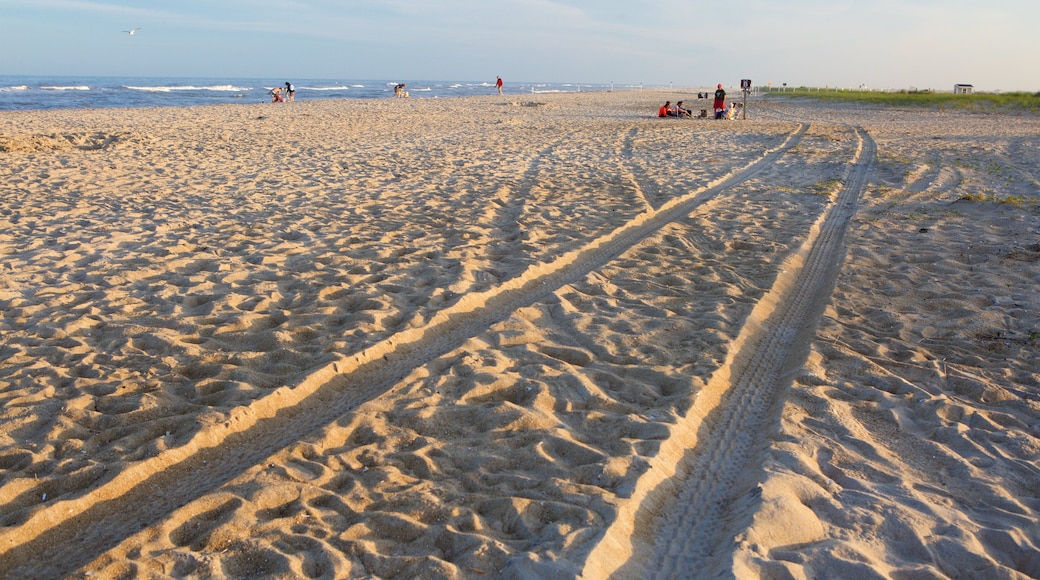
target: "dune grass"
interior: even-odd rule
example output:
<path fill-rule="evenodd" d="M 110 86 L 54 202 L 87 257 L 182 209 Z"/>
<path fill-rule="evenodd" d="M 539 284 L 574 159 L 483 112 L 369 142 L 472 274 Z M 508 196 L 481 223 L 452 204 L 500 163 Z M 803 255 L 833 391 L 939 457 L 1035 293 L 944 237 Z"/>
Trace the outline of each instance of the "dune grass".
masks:
<path fill-rule="evenodd" d="M 787 97 L 810 98 L 832 102 L 854 102 L 893 106 L 915 106 L 928 108 L 988 111 L 1025 111 L 1033 113 L 1040 113 L 1040 92 L 978 93 L 967 95 L 959 95 L 927 91 L 908 91 L 890 92 L 868 91 L 826 91 L 804 88 L 798 88 L 784 92 L 775 92 L 765 93 L 770 97 Z"/>

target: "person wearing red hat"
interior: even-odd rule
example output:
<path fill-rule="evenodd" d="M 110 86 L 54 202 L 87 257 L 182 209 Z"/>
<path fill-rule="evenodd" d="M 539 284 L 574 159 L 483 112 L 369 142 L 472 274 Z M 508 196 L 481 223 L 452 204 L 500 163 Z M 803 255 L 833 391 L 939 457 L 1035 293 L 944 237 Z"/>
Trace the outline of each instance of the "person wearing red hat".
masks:
<path fill-rule="evenodd" d="M 717 86 L 714 96 L 714 101 L 713 106 L 716 119 L 722 119 L 725 113 L 726 107 L 725 103 L 726 93 L 723 89 L 723 85 L 720 82 Z"/>

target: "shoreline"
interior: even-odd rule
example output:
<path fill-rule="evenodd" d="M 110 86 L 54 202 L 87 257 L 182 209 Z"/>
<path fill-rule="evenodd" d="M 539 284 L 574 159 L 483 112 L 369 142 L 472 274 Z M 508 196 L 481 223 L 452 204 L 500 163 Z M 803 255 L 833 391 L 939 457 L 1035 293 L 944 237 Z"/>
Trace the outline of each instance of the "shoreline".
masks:
<path fill-rule="evenodd" d="M 270 89 L 283 86 L 281 81 L 256 78 L 114 77 L 68 77 L 43 83 L 48 77 L 0 76 L 0 110 L 38 110 L 100 108 L 146 108 L 158 106 L 197 106 L 203 104 L 222 104 L 271 102 Z M 292 79 L 297 90 L 296 101 L 349 99 L 366 100 L 394 97 L 393 87 L 403 81 L 377 80 Z M 424 99 L 496 95 L 494 82 L 464 81 L 430 81 L 405 79 L 411 98 Z M 546 94 L 608 91 L 640 88 L 635 86 L 589 83 L 541 83 L 509 82 L 505 94 Z"/>

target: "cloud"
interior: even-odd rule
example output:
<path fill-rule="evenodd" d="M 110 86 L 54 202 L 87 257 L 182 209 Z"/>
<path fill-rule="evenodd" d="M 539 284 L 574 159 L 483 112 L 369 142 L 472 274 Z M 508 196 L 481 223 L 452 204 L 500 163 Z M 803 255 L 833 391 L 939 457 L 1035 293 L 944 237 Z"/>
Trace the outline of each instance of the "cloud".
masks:
<path fill-rule="evenodd" d="M 52 56 L 96 48 L 97 31 L 142 26 L 164 67 L 180 71 L 216 68 L 215 59 L 224 58 L 218 71 L 243 70 L 264 71 L 275 65 L 310 68 L 318 73 L 382 74 L 387 71 L 452 79 L 498 71 L 528 80 L 571 81 L 612 79 L 654 82 L 703 82 L 745 77 L 810 85 L 945 86 L 949 77 L 998 88 L 1038 85 L 1040 38 L 1032 29 L 1040 18 L 1040 2 L 1025 0 L 881 0 L 869 3 L 856 0 L 743 0 L 737 4 L 663 0 L 641 5 L 625 0 L 245 0 L 182 0 L 157 7 L 129 0 L 0 0 L 2 42 L 12 52 L 33 48 L 16 63 L 25 70 L 69 69 L 68 57 Z M 274 42 L 291 47 L 289 52 L 254 50 Z M 118 58 L 103 61 L 116 67 Z"/>
<path fill-rule="evenodd" d="M 0 0 L 0 6 L 7 6 L 20 7 L 34 10 L 49 9 L 65 11 L 70 10 L 74 11 L 146 17 L 158 17 L 171 16 L 170 12 L 148 8 L 143 8 L 110 3 L 92 2 L 80 0 Z"/>

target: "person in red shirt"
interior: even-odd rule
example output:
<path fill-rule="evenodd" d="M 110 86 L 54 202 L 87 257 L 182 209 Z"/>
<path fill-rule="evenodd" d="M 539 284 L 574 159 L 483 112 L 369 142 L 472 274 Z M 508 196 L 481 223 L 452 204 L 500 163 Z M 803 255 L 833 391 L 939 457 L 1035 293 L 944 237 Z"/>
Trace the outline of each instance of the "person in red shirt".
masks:
<path fill-rule="evenodd" d="M 496 82 L 496 87 L 499 95 L 502 95 L 503 89 L 503 81 L 500 76 L 498 76 Z"/>
<path fill-rule="evenodd" d="M 670 101 L 666 101 L 666 102 L 659 110 L 658 117 L 668 117 L 675 116 L 675 112 L 673 110 L 670 105 L 671 105 Z"/>
<path fill-rule="evenodd" d="M 720 82 L 717 86 L 714 96 L 714 101 L 713 106 L 716 119 L 723 119 L 726 109 L 725 98 L 727 93 L 723 90 L 723 86 Z"/>

